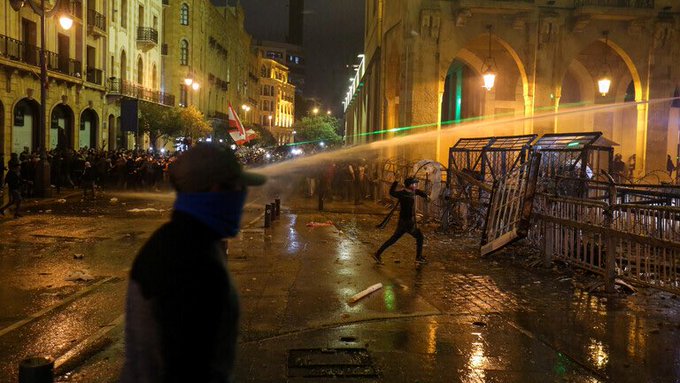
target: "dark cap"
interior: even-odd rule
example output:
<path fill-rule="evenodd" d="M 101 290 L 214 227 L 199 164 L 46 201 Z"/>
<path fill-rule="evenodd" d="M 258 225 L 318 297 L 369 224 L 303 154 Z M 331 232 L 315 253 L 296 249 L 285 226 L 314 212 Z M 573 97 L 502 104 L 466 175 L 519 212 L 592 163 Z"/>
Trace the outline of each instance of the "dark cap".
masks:
<path fill-rule="evenodd" d="M 179 155 L 177 159 L 169 168 L 170 181 L 177 191 L 192 193 L 210 191 L 213 186 L 218 185 L 225 187 L 250 186 L 257 186 L 265 183 L 266 177 L 259 174 L 243 171 L 242 166 L 232 151 L 216 144 L 206 143 L 200 143 Z"/>
<path fill-rule="evenodd" d="M 414 177 L 409 177 L 405 179 L 404 182 L 405 187 L 407 187 L 413 184 L 416 184 L 420 181 L 416 178 Z"/>

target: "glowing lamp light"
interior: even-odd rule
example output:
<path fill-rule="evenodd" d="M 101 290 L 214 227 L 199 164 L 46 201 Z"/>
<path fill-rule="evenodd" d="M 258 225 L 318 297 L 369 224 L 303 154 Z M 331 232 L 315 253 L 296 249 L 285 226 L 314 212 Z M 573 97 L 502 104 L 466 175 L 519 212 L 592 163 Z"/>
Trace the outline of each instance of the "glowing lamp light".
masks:
<path fill-rule="evenodd" d="M 602 96 L 606 96 L 608 94 L 611 84 L 611 80 L 609 77 L 605 76 L 598 80 L 598 89 L 600 93 Z"/>
<path fill-rule="evenodd" d="M 312 111 L 312 113 L 316 115 L 317 114 L 319 113 L 319 108 L 314 108 Z"/>
<path fill-rule="evenodd" d="M 236 150 L 236 146 L 237 145 L 233 144 L 229 147 L 233 150 Z"/>
<path fill-rule="evenodd" d="M 73 19 L 70 17 L 66 15 L 62 15 L 59 19 L 59 23 L 61 27 L 65 30 L 69 30 L 73 25 Z"/>
<path fill-rule="evenodd" d="M 193 84 L 193 78 L 189 77 L 185 78 L 184 81 L 185 85 L 190 86 Z"/>
<path fill-rule="evenodd" d="M 193 82 L 192 85 L 191 84 L 193 90 L 198 90 L 200 87 L 199 83 L 195 82 Z"/>
<path fill-rule="evenodd" d="M 494 86 L 496 77 L 496 73 L 495 73 L 489 68 L 483 75 L 483 79 L 484 83 L 483 87 L 488 91 L 490 91 Z"/>

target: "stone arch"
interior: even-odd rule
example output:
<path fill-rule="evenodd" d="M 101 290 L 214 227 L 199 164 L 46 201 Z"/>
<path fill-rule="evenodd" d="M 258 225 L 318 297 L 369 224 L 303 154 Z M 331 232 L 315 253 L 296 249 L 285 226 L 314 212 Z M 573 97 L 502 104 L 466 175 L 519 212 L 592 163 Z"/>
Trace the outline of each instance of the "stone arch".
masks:
<path fill-rule="evenodd" d="M 79 142 L 78 147 L 79 149 L 84 147 L 93 148 L 98 148 L 97 138 L 99 134 L 99 117 L 94 109 L 88 107 L 81 112 L 80 119 L 80 131 L 78 137 Z"/>
<path fill-rule="evenodd" d="M 584 65 L 579 60 L 574 60 L 570 64 L 565 73 L 561 84 L 557 87 L 555 97 L 558 97 L 558 108 L 564 108 L 577 107 L 594 103 L 595 99 L 594 87 L 595 85 L 595 79 Z M 570 132 L 593 131 L 593 117 L 592 113 L 577 113 L 559 117 L 556 121 L 555 130 L 561 132 Z"/>
<path fill-rule="evenodd" d="M 11 152 L 21 153 L 24 147 L 29 147 L 33 151 L 37 151 L 40 146 L 41 120 L 40 119 L 40 105 L 36 100 L 28 98 L 21 98 L 14 106 L 12 116 L 12 136 Z"/>
<path fill-rule="evenodd" d="M 635 91 L 635 101 L 642 101 L 644 97 L 643 93 L 642 82 L 639 72 L 635 64 L 629 54 L 619 45 L 614 42 L 610 39 L 599 38 L 602 43 L 607 43 L 608 47 L 612 49 L 619 57 L 625 64 L 629 71 L 634 85 Z"/>
<path fill-rule="evenodd" d="M 49 124 L 49 149 L 70 149 L 74 148 L 74 113 L 69 105 L 62 103 L 58 103 L 51 109 Z"/>

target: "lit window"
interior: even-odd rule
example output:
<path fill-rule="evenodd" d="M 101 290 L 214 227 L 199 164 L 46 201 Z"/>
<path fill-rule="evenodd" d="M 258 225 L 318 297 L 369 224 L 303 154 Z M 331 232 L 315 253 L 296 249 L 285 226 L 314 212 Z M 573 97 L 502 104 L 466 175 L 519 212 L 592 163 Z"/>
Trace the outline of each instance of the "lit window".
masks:
<path fill-rule="evenodd" d="M 182 4 L 180 12 L 180 24 L 183 25 L 189 25 L 189 6 L 186 4 Z"/>
<path fill-rule="evenodd" d="M 183 65 L 188 65 L 189 57 L 189 45 L 187 40 L 181 40 L 180 45 L 180 64 Z"/>

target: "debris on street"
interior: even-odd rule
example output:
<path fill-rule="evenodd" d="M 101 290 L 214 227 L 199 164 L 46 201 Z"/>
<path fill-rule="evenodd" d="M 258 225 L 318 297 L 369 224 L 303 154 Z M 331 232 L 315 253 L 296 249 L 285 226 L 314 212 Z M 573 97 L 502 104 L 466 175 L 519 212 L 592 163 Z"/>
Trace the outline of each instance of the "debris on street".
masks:
<path fill-rule="evenodd" d="M 333 226 L 333 224 L 331 221 L 321 222 L 315 222 L 313 221 L 306 224 L 307 227 L 313 227 L 311 228 L 318 227 L 326 227 Z"/>
<path fill-rule="evenodd" d="M 349 299 L 348 303 L 355 303 L 363 298 L 376 291 L 382 288 L 383 287 L 382 283 L 377 283 L 358 293 L 353 296 Z"/>

